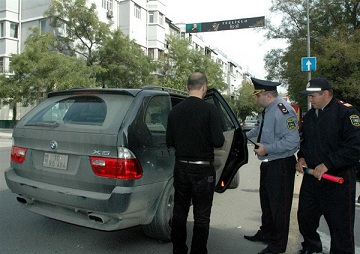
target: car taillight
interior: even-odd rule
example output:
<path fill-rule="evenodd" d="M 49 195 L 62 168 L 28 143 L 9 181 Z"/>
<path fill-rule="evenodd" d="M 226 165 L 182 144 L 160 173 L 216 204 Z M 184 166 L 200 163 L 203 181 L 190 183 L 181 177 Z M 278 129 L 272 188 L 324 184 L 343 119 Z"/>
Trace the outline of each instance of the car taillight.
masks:
<path fill-rule="evenodd" d="M 24 162 L 27 150 L 27 148 L 18 147 L 16 146 L 12 146 L 11 153 L 11 162 L 19 163 L 20 164 Z"/>
<path fill-rule="evenodd" d="M 113 178 L 128 180 L 132 180 L 141 178 L 143 174 L 142 168 L 138 160 L 130 150 L 126 148 L 120 147 L 118 149 L 118 158 L 97 157 L 91 156 L 90 161 L 93 171 L 95 174 L 102 177 Z"/>

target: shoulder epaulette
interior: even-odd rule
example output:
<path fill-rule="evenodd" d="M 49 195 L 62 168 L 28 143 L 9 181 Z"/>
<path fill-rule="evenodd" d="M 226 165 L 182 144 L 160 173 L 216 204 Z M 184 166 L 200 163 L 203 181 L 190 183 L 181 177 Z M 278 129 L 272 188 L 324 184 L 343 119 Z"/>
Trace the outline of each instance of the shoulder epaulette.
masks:
<path fill-rule="evenodd" d="M 280 103 L 277 105 L 280 110 L 283 114 L 285 114 L 289 113 L 289 112 L 286 107 L 285 107 L 283 103 Z"/>
<path fill-rule="evenodd" d="M 351 107 L 353 106 L 349 103 L 343 102 L 345 101 L 338 100 L 338 104 L 342 105 L 346 107 Z"/>

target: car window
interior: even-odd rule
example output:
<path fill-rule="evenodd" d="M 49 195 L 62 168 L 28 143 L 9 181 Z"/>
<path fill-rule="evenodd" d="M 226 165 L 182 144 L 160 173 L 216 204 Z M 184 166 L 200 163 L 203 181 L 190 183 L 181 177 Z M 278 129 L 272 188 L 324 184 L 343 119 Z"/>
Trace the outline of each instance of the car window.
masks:
<path fill-rule="evenodd" d="M 107 112 L 107 107 L 105 102 L 100 98 L 93 96 L 77 96 L 58 101 L 50 105 L 42 110 L 28 121 L 27 125 L 54 124 L 62 121 L 68 124 L 97 125 L 102 125 L 106 116 Z"/>
<path fill-rule="evenodd" d="M 168 96 L 154 96 L 150 101 L 147 108 L 145 115 L 145 123 L 149 130 L 153 133 L 164 133 L 166 132 L 167 124 L 167 118 L 170 111 L 170 100 Z"/>
<path fill-rule="evenodd" d="M 213 97 L 205 99 L 207 100 L 205 101 L 209 103 L 215 104 L 215 105 L 219 110 L 221 117 L 222 123 L 222 127 L 223 131 L 226 131 L 235 129 L 235 126 L 231 120 L 229 115 L 226 111 L 222 104 L 218 103 L 215 103 L 214 99 Z"/>

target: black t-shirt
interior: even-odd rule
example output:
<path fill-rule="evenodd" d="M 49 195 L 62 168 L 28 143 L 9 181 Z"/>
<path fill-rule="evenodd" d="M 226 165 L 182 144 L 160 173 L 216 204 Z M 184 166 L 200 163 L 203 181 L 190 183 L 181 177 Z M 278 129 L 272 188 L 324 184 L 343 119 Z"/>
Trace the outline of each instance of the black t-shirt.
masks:
<path fill-rule="evenodd" d="M 167 132 L 166 137 L 168 147 L 175 147 L 175 155 L 177 159 L 182 160 L 196 161 L 201 160 L 214 161 L 214 147 L 221 147 L 224 142 L 224 137 L 222 132 L 220 115 L 218 109 L 212 104 L 208 103 L 197 97 L 190 96 L 186 100 L 175 106 L 169 115 L 168 120 Z"/>

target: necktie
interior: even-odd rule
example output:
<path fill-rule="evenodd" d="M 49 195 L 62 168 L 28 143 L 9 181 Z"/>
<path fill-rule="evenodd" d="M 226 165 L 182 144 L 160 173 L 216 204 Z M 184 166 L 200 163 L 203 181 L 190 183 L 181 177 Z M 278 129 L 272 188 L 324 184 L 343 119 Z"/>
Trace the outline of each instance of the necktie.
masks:
<path fill-rule="evenodd" d="M 322 109 L 317 109 L 317 112 L 316 113 L 318 118 L 322 115 L 323 111 Z"/>
<path fill-rule="evenodd" d="M 262 119 L 259 132 L 257 139 L 257 143 L 260 143 L 261 135 L 262 135 L 262 131 L 264 123 L 265 117 L 265 108 L 262 112 Z M 259 146 L 255 146 L 255 149 L 259 148 L 257 147 Z"/>

